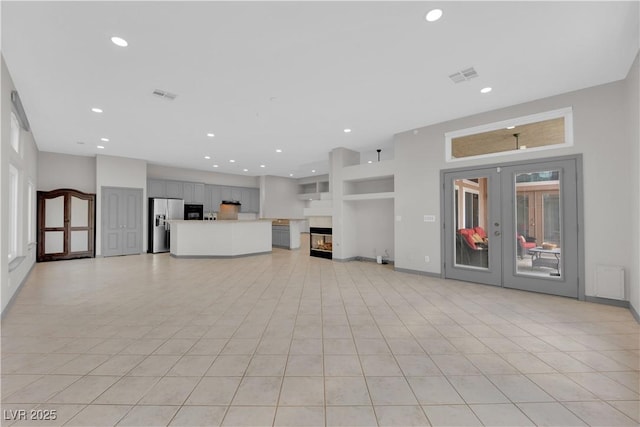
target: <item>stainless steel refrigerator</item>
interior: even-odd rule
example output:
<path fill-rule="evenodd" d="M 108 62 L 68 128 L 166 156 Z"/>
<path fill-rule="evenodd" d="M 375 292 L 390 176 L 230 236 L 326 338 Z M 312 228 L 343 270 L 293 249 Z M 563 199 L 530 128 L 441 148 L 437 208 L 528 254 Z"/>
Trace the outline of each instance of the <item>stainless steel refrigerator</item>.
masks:
<path fill-rule="evenodd" d="M 184 201 L 180 199 L 149 198 L 149 211 L 148 253 L 155 253 L 168 252 L 170 248 L 170 220 L 182 220 L 184 216 Z"/>

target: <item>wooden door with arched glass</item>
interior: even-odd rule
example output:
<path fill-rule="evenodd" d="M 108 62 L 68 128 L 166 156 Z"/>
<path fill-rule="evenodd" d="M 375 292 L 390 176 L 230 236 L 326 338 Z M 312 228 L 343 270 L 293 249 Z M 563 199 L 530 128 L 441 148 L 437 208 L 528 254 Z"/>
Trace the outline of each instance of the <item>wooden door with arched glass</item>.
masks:
<path fill-rule="evenodd" d="M 48 261 L 91 257 L 95 257 L 95 194 L 84 193 L 76 190 L 68 189 L 59 189 L 46 192 L 38 191 L 38 252 L 37 261 Z"/>

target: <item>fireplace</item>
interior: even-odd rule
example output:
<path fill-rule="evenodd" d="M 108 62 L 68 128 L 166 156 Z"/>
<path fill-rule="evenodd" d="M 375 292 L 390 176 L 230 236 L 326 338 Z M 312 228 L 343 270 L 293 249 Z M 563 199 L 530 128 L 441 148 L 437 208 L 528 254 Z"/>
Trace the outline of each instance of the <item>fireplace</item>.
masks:
<path fill-rule="evenodd" d="M 324 258 L 328 259 L 332 259 L 332 228 L 328 228 L 310 227 L 310 255 L 312 256 Z"/>

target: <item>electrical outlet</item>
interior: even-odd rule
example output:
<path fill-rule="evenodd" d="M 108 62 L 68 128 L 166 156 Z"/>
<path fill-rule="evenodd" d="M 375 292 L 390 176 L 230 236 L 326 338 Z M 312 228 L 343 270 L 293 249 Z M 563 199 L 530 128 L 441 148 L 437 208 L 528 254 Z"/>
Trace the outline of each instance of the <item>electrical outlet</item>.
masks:
<path fill-rule="evenodd" d="M 425 262 L 428 263 L 430 262 L 430 257 L 428 256 L 423 257 L 425 258 Z"/>

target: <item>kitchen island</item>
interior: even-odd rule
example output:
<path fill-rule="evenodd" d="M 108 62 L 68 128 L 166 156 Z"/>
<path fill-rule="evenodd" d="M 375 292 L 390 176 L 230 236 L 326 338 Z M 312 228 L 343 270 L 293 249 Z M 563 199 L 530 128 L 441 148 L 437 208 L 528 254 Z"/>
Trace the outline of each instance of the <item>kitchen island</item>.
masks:
<path fill-rule="evenodd" d="M 268 220 L 230 220 L 208 221 L 190 221 L 176 220 L 170 222 L 170 255 L 177 258 L 229 258 L 267 253 L 272 252 L 272 222 Z"/>

